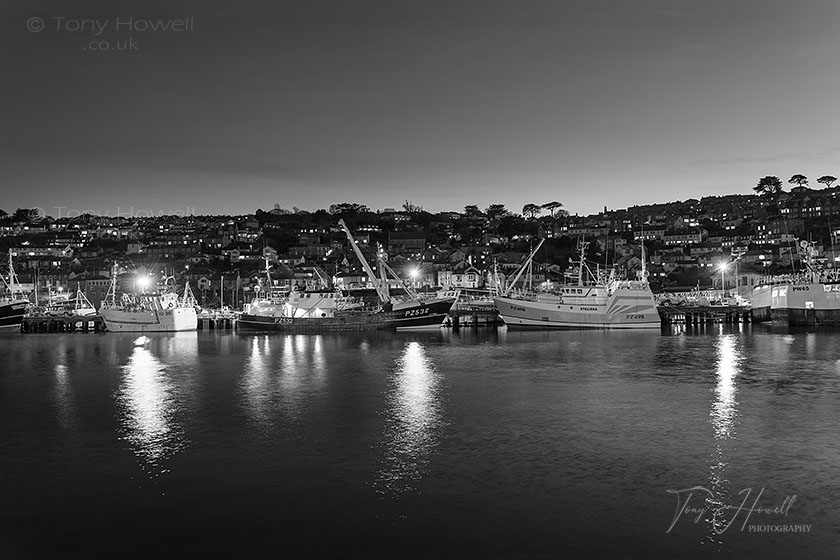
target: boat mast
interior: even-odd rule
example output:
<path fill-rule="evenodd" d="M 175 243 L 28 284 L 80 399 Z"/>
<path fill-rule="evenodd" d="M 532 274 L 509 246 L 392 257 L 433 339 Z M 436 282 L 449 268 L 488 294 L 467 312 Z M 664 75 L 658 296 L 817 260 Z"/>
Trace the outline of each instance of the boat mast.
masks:
<path fill-rule="evenodd" d="M 352 234 L 343 219 L 339 219 L 339 226 L 343 229 L 354 252 L 361 263 L 366 273 L 371 280 L 382 303 L 387 303 L 391 301 L 387 286 L 377 279 L 376 275 L 370 266 L 354 239 Z"/>
<path fill-rule="evenodd" d="M 518 271 L 512 282 L 508 285 L 502 294 L 503 296 L 507 296 L 525 271 L 529 266 L 533 258 L 542 245 L 546 239 L 541 239 L 540 242 L 535 249 L 534 249 Z"/>
<path fill-rule="evenodd" d="M 529 291 L 533 291 L 533 259 L 529 259 L 528 264 L 528 287 Z"/>
<path fill-rule="evenodd" d="M 9 255 L 9 263 L 10 269 L 9 282 L 6 282 L 5 276 L 1 275 L 0 274 L 0 278 L 8 291 L 10 292 L 10 297 L 12 297 L 12 293 L 11 295 L 12 289 L 11 284 L 12 280 L 11 265 L 11 252 Z M 36 281 L 36 285 L 37 287 L 37 283 Z M 36 298 L 36 302 L 37 304 L 37 300 Z"/>
<path fill-rule="evenodd" d="M 331 284 L 329 280 L 326 272 L 316 265 L 312 267 L 321 284 L 324 289 L 331 289 Z"/>
<path fill-rule="evenodd" d="M 379 273 L 379 282 L 390 300 L 389 281 L 387 276 L 386 263 L 381 245 L 377 243 L 377 265 Z M 397 280 L 400 280 L 397 275 Z"/>
<path fill-rule="evenodd" d="M 641 248 L 641 273 L 640 271 L 641 276 L 640 280 L 644 281 L 647 277 L 646 262 L 645 248 L 644 241 L 642 241 Z"/>
<path fill-rule="evenodd" d="M 77 290 L 75 302 L 75 310 L 77 311 L 84 308 L 93 308 L 93 306 L 86 296 L 77 283 Z"/>
<path fill-rule="evenodd" d="M 22 291 L 15 272 L 13 268 L 13 263 L 12 254 L 10 250 L 9 255 L 9 287 L 13 299 L 16 292 L 19 296 Z M 37 294 L 37 288 L 36 291 Z"/>
<path fill-rule="evenodd" d="M 266 290 L 267 294 L 265 298 L 270 299 L 271 295 L 271 291 L 272 283 L 270 275 L 270 271 L 269 258 L 267 255 L 264 255 L 265 265 L 266 283 L 267 281 Z"/>
<path fill-rule="evenodd" d="M 411 298 L 415 299 L 419 299 L 419 294 L 409 285 L 405 284 L 399 276 L 384 260 L 380 259 L 379 261 L 379 265 L 383 271 L 390 272 L 394 279 L 402 283 L 405 290 Z M 387 276 L 385 280 L 387 283 Z"/>
<path fill-rule="evenodd" d="M 181 304 L 185 307 L 197 307 L 197 301 L 192 291 L 188 280 L 185 285 L 184 291 Z"/>
<path fill-rule="evenodd" d="M 582 240 L 578 241 L 578 245 L 580 256 L 579 267 L 578 282 L 578 286 L 584 286 L 583 277 L 583 272 L 585 264 L 585 252 L 588 247 L 589 243 Z"/>
<path fill-rule="evenodd" d="M 101 307 L 103 306 L 108 307 L 112 307 L 116 305 L 116 300 L 115 295 L 116 291 L 117 263 L 115 262 L 112 267 L 111 282 L 109 289 L 104 299 L 103 299 Z"/>

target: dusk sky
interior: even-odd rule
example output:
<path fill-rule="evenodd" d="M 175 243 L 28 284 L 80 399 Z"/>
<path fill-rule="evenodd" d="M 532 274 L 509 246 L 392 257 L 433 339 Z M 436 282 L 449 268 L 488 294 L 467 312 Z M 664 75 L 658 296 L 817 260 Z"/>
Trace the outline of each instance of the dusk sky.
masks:
<path fill-rule="evenodd" d="M 406 199 L 433 212 L 502 203 L 518 213 L 524 204 L 560 201 L 572 214 L 728 193 L 748 193 L 763 175 L 807 174 L 813 187 L 821 174 L 840 175 L 840 3 L 836 0 L 461 0 L 264 0 L 177 2 L 0 0 L 0 185 L 0 209 L 40 206 L 50 215 L 88 210 L 103 213 L 248 213 L 275 205 L 313 210 L 346 201 L 398 209 Z M 143 30 L 153 22 L 172 25 L 168 30 Z"/>

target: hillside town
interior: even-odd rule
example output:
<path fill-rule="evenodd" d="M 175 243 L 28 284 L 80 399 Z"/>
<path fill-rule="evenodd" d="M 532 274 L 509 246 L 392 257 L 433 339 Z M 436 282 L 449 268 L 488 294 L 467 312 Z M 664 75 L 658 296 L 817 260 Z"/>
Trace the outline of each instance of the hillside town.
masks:
<path fill-rule="evenodd" d="M 511 278 L 539 239 L 546 240 L 536 257 L 528 283 L 561 282 L 576 275 L 580 242 L 585 240 L 585 258 L 592 270 L 615 270 L 623 277 L 632 278 L 644 260 L 653 292 L 722 288 L 746 293 L 765 275 L 796 271 L 801 265 L 798 244 L 805 239 L 816 247 L 818 261 L 828 268 L 838 262 L 835 251 L 840 233 L 840 187 L 832 186 L 836 178 L 824 175 L 817 180 L 824 188 L 812 189 L 804 175 L 794 175 L 788 182 L 793 186 L 785 191 L 778 176 L 760 178 L 751 195 L 737 194 L 614 209 L 584 216 L 568 212 L 560 202 L 526 204 L 519 213 L 495 203 L 484 209 L 471 205 L 460 211 L 430 213 L 406 200 L 402 208 L 371 209 L 359 203 L 339 203 L 314 212 L 279 205 L 247 215 L 212 216 L 175 213 L 155 216 L 139 212 L 114 216 L 64 209 L 57 218 L 40 209 L 22 208 L 9 213 L 0 209 L 0 251 L 10 254 L 21 285 L 51 291 L 83 291 L 97 308 L 107 292 L 114 263 L 123 274 L 121 288 L 128 291 L 137 272 L 174 277 L 179 282 L 189 282 L 202 305 L 241 307 L 265 284 L 267 264 L 273 285 L 291 290 L 322 282 L 346 290 L 369 288 L 370 282 L 337 223 L 343 218 L 372 262 L 377 252 L 386 252 L 389 265 L 414 289 L 459 288 L 465 290 L 492 290 Z"/>

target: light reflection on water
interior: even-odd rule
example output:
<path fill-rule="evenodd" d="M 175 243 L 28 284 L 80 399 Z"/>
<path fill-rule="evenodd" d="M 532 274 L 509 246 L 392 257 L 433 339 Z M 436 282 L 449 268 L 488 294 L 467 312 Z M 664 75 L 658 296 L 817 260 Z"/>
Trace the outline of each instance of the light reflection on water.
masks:
<path fill-rule="evenodd" d="M 253 420 L 258 423 L 265 423 L 270 416 L 271 391 L 269 386 L 270 380 L 270 367 L 268 363 L 268 354 L 270 354 L 270 338 L 256 336 L 251 339 L 250 350 L 245 365 L 242 381 L 246 402 L 246 409 Z"/>
<path fill-rule="evenodd" d="M 167 471 L 162 464 L 165 460 L 186 447 L 188 443 L 182 428 L 175 418 L 179 404 L 172 381 L 167 375 L 167 366 L 148 349 L 149 338 L 144 336 L 135 340 L 135 346 L 127 363 L 122 367 L 123 377 L 118 392 L 118 412 L 124 431 L 124 439 L 130 443 L 136 456 L 141 460 L 141 467 L 151 478 Z"/>
<path fill-rule="evenodd" d="M 415 341 L 406 344 L 393 374 L 386 398 L 386 423 L 383 441 L 384 450 L 375 486 L 380 493 L 396 497 L 413 489 L 426 473 L 431 458 L 439 442 L 443 411 L 439 392 L 440 378 L 423 345 Z"/>
<path fill-rule="evenodd" d="M 288 413 L 295 417 L 299 411 L 297 405 L 298 401 L 295 397 L 302 381 L 301 376 L 305 375 L 306 361 L 306 335 L 285 336 L 283 344 L 278 382 L 281 390 L 285 397 Z"/>
<path fill-rule="evenodd" d="M 66 433 L 70 433 L 74 428 L 74 400 L 75 396 L 72 387 L 70 379 L 70 371 L 68 367 L 68 352 L 66 340 L 63 337 L 55 348 L 54 354 L 56 362 L 53 369 L 54 379 L 54 386 L 53 391 L 57 417 L 60 425 Z"/>
<path fill-rule="evenodd" d="M 738 347 L 738 339 L 736 334 L 720 334 L 715 341 L 716 355 L 716 385 L 714 389 L 714 400 L 711 407 L 710 420 L 713 428 L 715 441 L 711 457 L 709 481 L 712 495 L 706 498 L 706 506 L 712 514 L 709 519 L 710 527 L 708 538 L 711 542 L 722 544 L 721 535 L 726 529 L 736 511 L 726 507 L 735 504 L 730 482 L 728 478 L 729 462 L 725 449 L 726 441 L 736 438 L 736 427 L 738 415 L 737 389 L 736 380 L 740 372 L 741 353 Z"/>
<path fill-rule="evenodd" d="M 74 426 L 74 406 L 73 401 L 74 397 L 71 385 L 69 379 L 69 373 L 67 365 L 63 363 L 55 364 L 54 370 L 55 382 L 55 400 L 58 411 L 57 414 L 60 425 L 65 432 L 69 432 L 73 430 Z"/>
<path fill-rule="evenodd" d="M 324 352 L 322 335 L 289 335 L 281 338 L 266 335 L 252 337 L 241 383 L 246 413 L 254 423 L 269 430 L 284 418 L 298 418 L 303 412 L 306 398 L 323 385 L 327 370 L 327 362 Z"/>

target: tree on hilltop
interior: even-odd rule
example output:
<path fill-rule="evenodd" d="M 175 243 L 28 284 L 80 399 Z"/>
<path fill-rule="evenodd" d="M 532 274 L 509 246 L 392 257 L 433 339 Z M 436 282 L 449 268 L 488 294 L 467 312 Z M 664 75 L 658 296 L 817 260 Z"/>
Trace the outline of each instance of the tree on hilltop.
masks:
<path fill-rule="evenodd" d="M 488 218 L 491 220 L 504 217 L 510 213 L 506 208 L 504 204 L 490 204 L 486 211 L 485 211 Z"/>
<path fill-rule="evenodd" d="M 766 176 L 761 178 L 757 184 L 753 189 L 758 195 L 771 197 L 782 192 L 782 182 L 780 178 L 776 176 Z"/>
<path fill-rule="evenodd" d="M 532 219 L 536 217 L 541 211 L 540 205 L 531 203 L 523 205 L 522 214 L 527 217 Z"/>
<path fill-rule="evenodd" d="M 330 205 L 329 209 L 329 213 L 334 215 L 339 214 L 353 214 L 370 213 L 369 207 L 365 205 L 357 203 L 346 203 L 338 203 Z"/>
<path fill-rule="evenodd" d="M 463 216 L 464 215 L 467 217 L 475 217 L 483 215 L 477 205 L 467 205 L 464 208 Z"/>
<path fill-rule="evenodd" d="M 549 210 L 551 218 L 555 218 L 555 214 L 556 210 L 564 205 L 562 203 L 555 201 L 542 204 L 541 208 Z"/>
<path fill-rule="evenodd" d="M 836 177 L 829 175 L 824 175 L 817 179 L 817 182 L 826 185 L 827 188 L 830 188 L 831 186 L 837 179 Z"/>
<path fill-rule="evenodd" d="M 806 176 L 802 174 L 794 174 L 787 182 L 791 184 L 795 184 L 799 187 L 806 186 L 808 185 L 808 180 Z"/>

